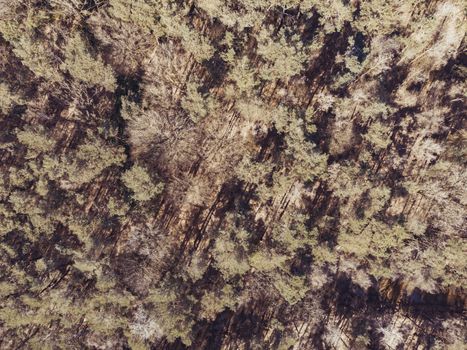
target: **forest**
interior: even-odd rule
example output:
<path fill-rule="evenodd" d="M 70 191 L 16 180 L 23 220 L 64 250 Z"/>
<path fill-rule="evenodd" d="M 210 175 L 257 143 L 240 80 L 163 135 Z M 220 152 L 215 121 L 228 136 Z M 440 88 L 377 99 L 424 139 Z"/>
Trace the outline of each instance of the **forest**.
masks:
<path fill-rule="evenodd" d="M 466 1 L 457 0 L 0 0 L 0 350 L 58 350 L 91 349 L 114 350 L 402 350 L 467 350 L 467 139 L 466 116 L 467 40 Z"/>

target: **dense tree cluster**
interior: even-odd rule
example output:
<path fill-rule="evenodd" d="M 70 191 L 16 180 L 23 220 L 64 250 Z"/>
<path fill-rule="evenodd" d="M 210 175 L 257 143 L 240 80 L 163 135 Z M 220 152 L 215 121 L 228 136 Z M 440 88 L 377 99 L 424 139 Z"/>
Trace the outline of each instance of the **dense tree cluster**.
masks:
<path fill-rule="evenodd" d="M 466 226 L 467 187 L 465 112 L 467 86 L 465 2 L 458 0 L 302 0 L 34 0 L 0 1 L 0 349 L 460 349 L 465 345 Z"/>

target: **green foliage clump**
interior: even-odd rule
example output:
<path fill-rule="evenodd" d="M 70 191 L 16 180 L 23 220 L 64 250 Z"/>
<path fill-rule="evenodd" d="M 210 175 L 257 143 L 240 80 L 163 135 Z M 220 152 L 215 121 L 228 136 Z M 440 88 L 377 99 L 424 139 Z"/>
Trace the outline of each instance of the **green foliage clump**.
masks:
<path fill-rule="evenodd" d="M 374 148 L 376 150 L 380 151 L 384 149 L 391 143 L 390 137 L 391 127 L 384 125 L 379 122 L 375 122 L 370 125 L 368 132 L 363 137 L 370 142 Z"/>
<path fill-rule="evenodd" d="M 65 50 L 65 60 L 60 69 L 67 71 L 76 79 L 91 85 L 99 85 L 110 91 L 114 91 L 116 87 L 116 80 L 112 69 L 107 65 L 105 65 L 101 58 L 93 58 L 89 52 L 83 39 L 78 33 L 68 40 Z"/>
<path fill-rule="evenodd" d="M 206 94 L 202 95 L 199 91 L 199 87 L 197 83 L 189 82 L 186 87 L 186 96 L 182 99 L 181 104 L 183 108 L 187 111 L 190 118 L 195 123 L 204 118 L 215 111 L 218 106 L 218 104 L 216 100 Z"/>
<path fill-rule="evenodd" d="M 42 168 L 48 176 L 50 180 L 56 180 L 61 179 L 65 186 L 81 185 L 90 182 L 107 168 L 113 165 L 121 165 L 126 157 L 123 148 L 106 145 L 102 140 L 92 136 L 87 138 L 85 142 L 79 146 L 77 150 L 71 155 L 67 157 L 55 157 L 45 156 L 42 163 Z"/>
<path fill-rule="evenodd" d="M 265 80 L 273 80 L 280 79 L 287 80 L 291 77 L 300 73 L 307 58 L 307 54 L 303 49 L 299 39 L 298 38 L 286 39 L 285 35 L 282 31 L 279 38 L 275 39 L 271 37 L 268 31 L 264 30 L 260 32 L 258 39 L 258 48 L 257 52 L 266 60 L 266 64 L 260 68 L 260 77 Z"/>
<path fill-rule="evenodd" d="M 145 168 L 139 165 L 134 165 L 131 169 L 127 170 L 122 176 L 122 180 L 127 188 L 133 192 L 133 198 L 138 201 L 148 201 L 154 198 L 159 195 L 163 191 L 164 185 L 162 182 L 156 184 L 152 181 L 151 177 Z"/>
<path fill-rule="evenodd" d="M 194 322 L 190 314 L 190 310 L 187 306 L 185 301 L 182 296 L 169 287 L 170 288 L 152 289 L 145 301 L 152 303 L 153 308 L 150 314 L 157 319 L 157 323 L 160 328 L 169 341 L 172 342 L 178 338 L 187 346 L 191 345 L 192 341 L 192 329 Z"/>
<path fill-rule="evenodd" d="M 43 152 L 47 152 L 53 149 L 55 145 L 55 141 L 46 134 L 44 129 L 38 126 L 37 130 L 29 129 L 31 130 L 22 130 L 17 132 L 17 136 L 18 140 L 28 148 L 28 152 L 34 157 L 37 153 Z"/>
<path fill-rule="evenodd" d="M 115 216 L 123 217 L 127 214 L 129 210 L 129 205 L 124 202 L 113 197 L 112 196 L 109 200 L 107 205 L 109 212 L 110 215 Z"/>
<path fill-rule="evenodd" d="M 236 98 L 238 91 L 242 94 L 250 94 L 254 92 L 259 83 L 254 69 L 251 68 L 251 62 L 246 56 L 242 56 L 241 58 L 237 60 L 233 58 L 230 59 L 226 57 L 228 62 L 233 66 L 229 73 L 228 78 L 233 81 L 238 89 L 233 90 L 232 93 Z"/>
<path fill-rule="evenodd" d="M 15 285 L 9 282 L 5 282 L 0 282 L 0 297 L 4 298 L 5 297 L 13 293 L 16 289 Z"/>
<path fill-rule="evenodd" d="M 53 54 L 44 42 L 35 37 L 35 29 L 41 25 L 49 16 L 42 11 L 35 14 L 28 12 L 27 20 L 9 20 L 11 21 L 0 20 L 0 32 L 6 40 L 10 42 L 13 47 L 13 52 L 23 63 L 27 67 L 36 75 L 52 82 L 59 82 L 64 79 L 57 68 L 56 60 Z"/>
<path fill-rule="evenodd" d="M 230 233 L 223 232 L 216 240 L 213 252 L 216 267 L 218 268 L 226 280 L 228 280 L 236 276 L 241 276 L 251 269 L 246 259 L 244 249 L 241 244 L 231 237 Z"/>
<path fill-rule="evenodd" d="M 44 259 L 42 258 L 36 261 L 34 265 L 35 265 L 35 268 L 39 273 L 44 272 L 47 270 L 47 265 Z"/>
<path fill-rule="evenodd" d="M 132 1 L 131 6 L 128 8 L 128 3 L 124 0 L 110 0 L 108 11 L 112 17 L 119 19 L 121 21 L 127 22 L 132 25 L 135 25 L 142 29 L 145 33 L 157 32 L 158 27 L 156 23 L 155 18 L 161 5 L 159 1 L 155 0 L 140 0 Z"/>
<path fill-rule="evenodd" d="M 350 22 L 352 19 L 352 9 L 350 5 L 346 4 L 342 1 L 325 1 L 321 0 L 317 1 L 309 0 L 304 3 L 316 8 L 316 9 L 320 15 L 320 24 L 323 25 L 323 30 L 327 33 L 340 32 L 343 28 L 346 22 Z"/>
<path fill-rule="evenodd" d="M 301 300 L 305 296 L 307 292 L 310 288 L 304 279 L 299 277 L 282 275 L 279 278 L 279 276 L 273 281 L 274 286 L 282 297 L 291 305 L 295 304 Z"/>
<path fill-rule="evenodd" d="M 190 28 L 180 16 L 174 15 L 169 16 L 161 16 L 160 22 L 164 27 L 164 31 L 167 35 L 176 39 L 179 39 L 184 49 L 193 56 L 195 61 L 201 63 L 211 58 L 215 51 L 208 38 L 194 29 Z"/>
<path fill-rule="evenodd" d="M 223 311 L 226 308 L 233 308 L 235 304 L 235 298 L 233 290 L 230 285 L 226 285 L 221 291 L 220 293 L 209 291 L 204 294 L 201 300 L 201 305 L 203 310 L 202 315 L 209 320 L 213 320 L 219 312 Z"/>
<path fill-rule="evenodd" d="M 12 93 L 8 87 L 5 83 L 0 83 L 0 112 L 7 115 L 13 105 L 22 103 L 22 99 L 18 96 Z"/>
<path fill-rule="evenodd" d="M 433 279 L 439 280 L 444 287 L 459 286 L 467 277 L 467 268 L 465 265 L 465 260 L 463 256 L 467 248 L 467 244 L 464 239 L 458 238 L 450 238 L 445 242 L 441 243 L 441 247 L 437 249 L 429 248 L 424 253 L 425 266 L 428 266 Z"/>
<path fill-rule="evenodd" d="M 404 19 L 402 15 L 403 8 L 400 3 L 396 2 L 391 3 L 383 0 L 373 0 L 370 2 L 361 2 L 361 19 L 354 24 L 360 30 L 371 35 L 379 34 L 384 35 L 390 34 Z M 414 5 L 415 0 L 404 1 L 404 3 L 408 8 Z"/>
<path fill-rule="evenodd" d="M 386 278 L 394 278 L 397 273 L 397 268 L 394 272 L 391 268 L 391 262 L 392 254 L 397 251 L 398 247 L 402 246 L 403 242 L 411 238 L 410 233 L 405 230 L 402 226 L 396 225 L 392 227 L 373 219 L 366 222 L 364 221 L 351 220 L 348 224 L 347 229 L 342 228 L 338 241 L 341 250 L 346 253 L 352 254 L 362 262 L 368 263 L 370 267 L 370 272 L 377 278 L 385 277 Z"/>
<path fill-rule="evenodd" d="M 287 258 L 285 255 L 278 255 L 268 254 L 261 250 L 257 252 L 250 255 L 249 260 L 250 265 L 256 270 L 262 272 L 270 272 L 275 270 L 279 268 L 283 268 L 284 263 Z"/>

